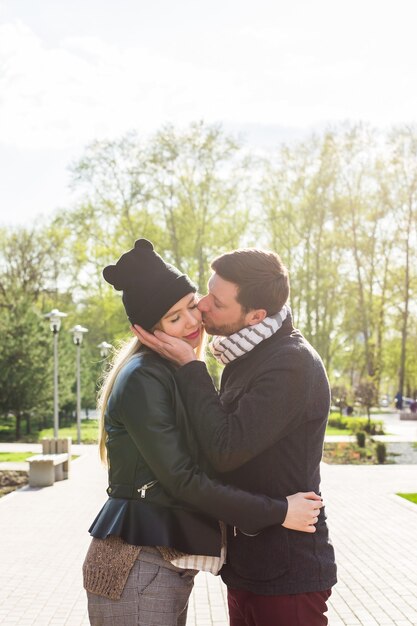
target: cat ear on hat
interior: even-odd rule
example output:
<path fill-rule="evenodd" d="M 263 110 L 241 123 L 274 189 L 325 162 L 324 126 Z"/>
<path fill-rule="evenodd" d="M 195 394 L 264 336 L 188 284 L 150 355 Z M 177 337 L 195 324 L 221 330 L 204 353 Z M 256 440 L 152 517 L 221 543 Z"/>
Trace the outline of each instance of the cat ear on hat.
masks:
<path fill-rule="evenodd" d="M 136 272 L 139 262 L 142 266 L 142 260 L 145 260 L 142 253 L 151 252 L 154 250 L 153 244 L 146 239 L 142 238 L 135 242 L 134 248 L 123 254 L 116 263 L 108 266 L 103 269 L 103 278 L 118 291 L 123 291 L 132 286 L 136 281 Z"/>
<path fill-rule="evenodd" d="M 148 240 L 146 239 L 142 238 L 136 241 L 134 246 L 135 250 L 146 249 L 153 250 L 154 248 L 153 244 Z"/>
<path fill-rule="evenodd" d="M 118 274 L 118 269 L 116 265 L 109 265 L 104 268 L 102 272 L 104 279 L 110 284 L 117 290 L 122 290 L 123 288 L 120 281 L 120 277 Z"/>

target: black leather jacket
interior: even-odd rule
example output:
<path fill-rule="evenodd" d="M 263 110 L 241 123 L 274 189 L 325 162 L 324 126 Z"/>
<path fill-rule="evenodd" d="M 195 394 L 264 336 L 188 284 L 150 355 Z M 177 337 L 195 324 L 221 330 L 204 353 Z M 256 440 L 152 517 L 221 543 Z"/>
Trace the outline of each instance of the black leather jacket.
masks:
<path fill-rule="evenodd" d="M 251 535 L 266 527 L 283 522 L 287 511 L 286 498 L 272 499 L 263 495 L 254 495 L 211 478 L 200 468 L 208 465 L 197 448 L 174 377 L 174 367 L 151 351 L 143 350 L 134 356 L 123 368 L 118 376 L 109 399 L 106 415 L 107 444 L 109 463 L 109 498 L 90 528 L 90 533 L 95 537 L 105 538 L 109 534 L 120 536 L 130 544 L 168 546 L 189 553 L 216 555 L 220 554 L 220 535 L 218 519 L 238 527 Z"/>

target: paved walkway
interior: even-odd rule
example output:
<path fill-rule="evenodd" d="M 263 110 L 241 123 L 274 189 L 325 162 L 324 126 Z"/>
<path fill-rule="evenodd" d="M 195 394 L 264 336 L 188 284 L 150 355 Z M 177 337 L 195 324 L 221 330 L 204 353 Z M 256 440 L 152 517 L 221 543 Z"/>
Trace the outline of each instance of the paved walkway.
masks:
<path fill-rule="evenodd" d="M 334 589 L 329 608 L 329 625 L 334 626 L 417 625 L 417 507 L 397 496 L 396 492 L 417 492 L 417 467 L 401 465 L 373 466 L 345 466 L 323 465 L 323 491 L 339 568 L 339 583 Z M 81 456 L 73 463 L 70 479 L 42 489 L 24 488 L 0 499 L 0 624 L 6 626 L 88 626 L 85 595 L 82 588 L 81 567 L 89 542 L 87 529 L 105 499 L 106 474 L 99 463 L 95 446 L 73 446 L 73 451 Z M 219 578 L 199 573 L 191 600 L 187 626 L 226 626 L 228 622 L 224 586 Z M 0 444 L 0 450 L 19 449 L 12 444 Z M 38 451 L 40 446 L 25 446 L 26 450 Z"/>

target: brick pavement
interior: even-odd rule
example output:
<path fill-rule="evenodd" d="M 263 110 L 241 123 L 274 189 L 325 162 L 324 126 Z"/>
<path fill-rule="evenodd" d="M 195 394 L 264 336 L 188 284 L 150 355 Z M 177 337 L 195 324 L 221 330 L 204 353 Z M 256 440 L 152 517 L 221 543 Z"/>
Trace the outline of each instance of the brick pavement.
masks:
<path fill-rule="evenodd" d="M 334 591 L 329 608 L 329 622 L 331 626 L 417 625 L 417 507 L 393 494 L 397 491 L 417 491 L 417 466 L 335 466 L 323 465 L 323 490 L 339 567 L 339 582 Z M 85 595 L 81 585 L 81 566 L 89 541 L 87 529 L 106 496 L 104 491 L 106 475 L 99 463 L 96 448 L 86 446 L 78 449 L 83 454 L 73 463 L 71 479 L 43 489 L 24 489 L 0 499 L 0 625 L 5 626 L 88 626 Z M 227 626 L 227 620 L 225 588 L 218 577 L 199 573 L 191 600 L 187 626 Z"/>
<path fill-rule="evenodd" d="M 70 479 L 42 489 L 24 488 L 0 499 L 0 624 L 7 626 L 79 626 L 89 624 L 86 611 L 85 595 L 81 587 L 80 568 L 89 542 L 88 527 L 106 496 L 104 489 L 106 474 L 100 467 L 96 447 L 85 447 L 82 455 L 72 463 Z M 73 452 L 77 454 L 77 446 L 73 446 Z"/>
<path fill-rule="evenodd" d="M 331 534 L 336 552 L 339 582 L 334 589 L 330 605 L 329 622 L 331 626 L 375 626 L 380 625 L 417 626 L 417 506 L 397 496 L 395 492 L 417 492 L 417 467 L 413 465 L 349 466 L 323 465 L 323 489 Z"/>

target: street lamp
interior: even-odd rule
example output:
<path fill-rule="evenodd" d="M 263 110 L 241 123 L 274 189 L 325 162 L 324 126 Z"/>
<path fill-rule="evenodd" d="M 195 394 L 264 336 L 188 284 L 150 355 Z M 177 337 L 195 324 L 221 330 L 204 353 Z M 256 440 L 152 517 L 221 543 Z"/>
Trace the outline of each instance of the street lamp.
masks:
<path fill-rule="evenodd" d="M 61 318 L 66 317 L 66 313 L 61 312 L 57 309 L 53 309 L 50 313 L 45 314 L 44 317 L 48 318 L 50 323 L 50 328 L 53 334 L 54 356 L 54 438 L 58 438 L 58 429 L 59 425 L 58 422 L 59 418 L 58 413 L 58 335 L 61 324 Z"/>
<path fill-rule="evenodd" d="M 113 346 L 110 344 L 104 341 L 101 342 L 101 343 L 96 346 L 100 349 L 100 355 L 103 359 L 107 357 L 109 353 Z"/>
<path fill-rule="evenodd" d="M 77 431 L 77 443 L 80 444 L 81 442 L 81 402 L 80 379 L 80 349 L 83 338 L 84 333 L 88 332 L 88 329 L 83 327 L 80 325 L 75 325 L 71 330 L 73 337 L 74 344 L 76 345 L 76 409 Z"/>

